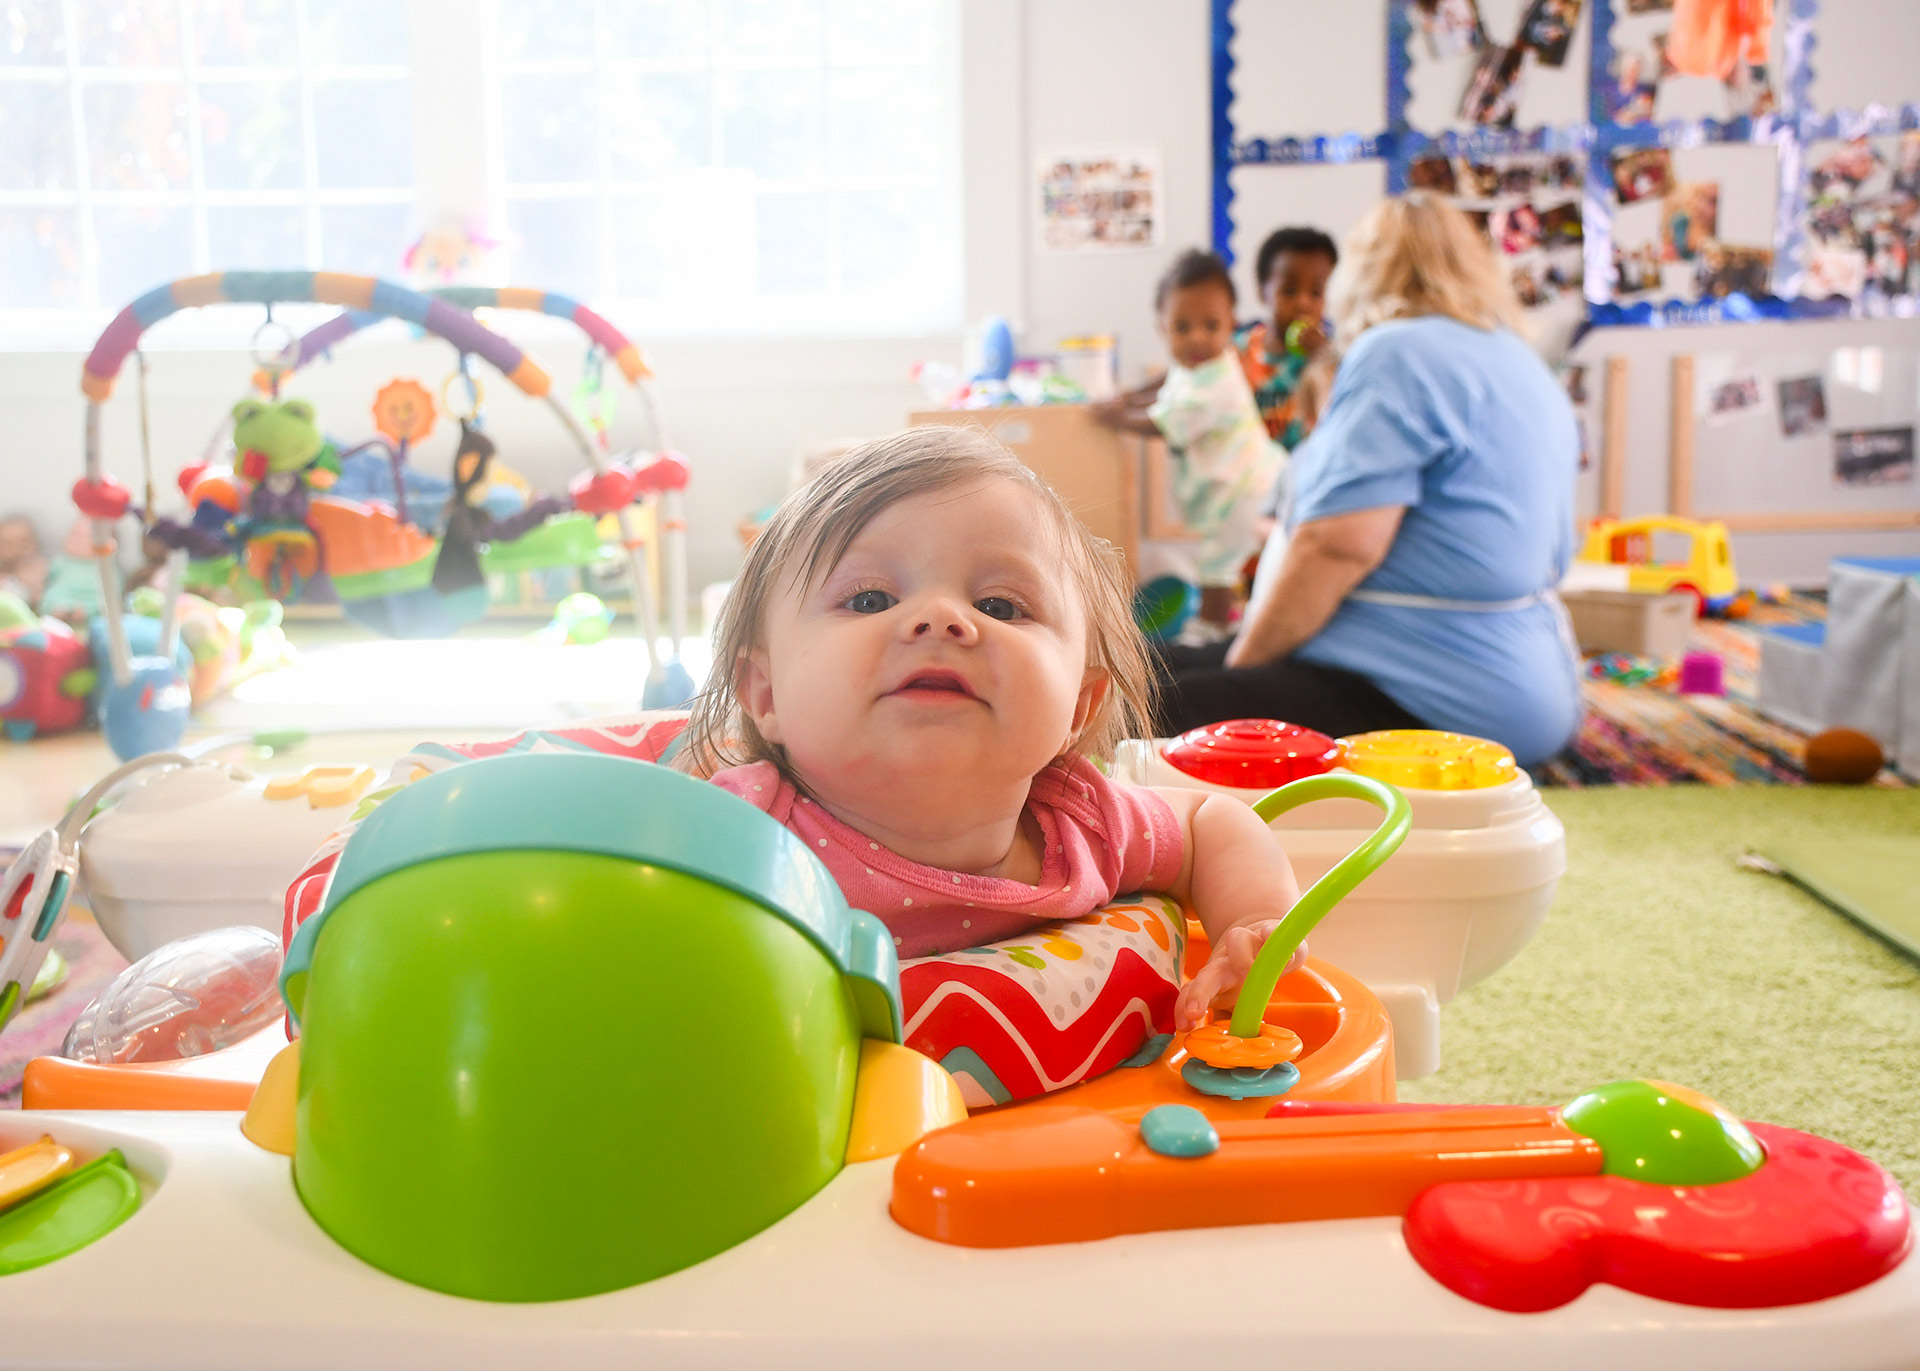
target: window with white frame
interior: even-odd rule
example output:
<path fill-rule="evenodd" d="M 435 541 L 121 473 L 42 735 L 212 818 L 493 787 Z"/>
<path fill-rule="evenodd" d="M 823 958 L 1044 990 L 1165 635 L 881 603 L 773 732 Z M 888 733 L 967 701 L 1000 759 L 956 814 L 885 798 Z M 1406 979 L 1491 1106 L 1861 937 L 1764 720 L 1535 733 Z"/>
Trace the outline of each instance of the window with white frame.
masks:
<path fill-rule="evenodd" d="M 497 0 L 505 216 L 514 277 L 583 298 L 644 304 L 655 327 L 702 331 L 784 327 L 935 329 L 957 326 L 961 308 L 958 216 L 957 0 Z"/>
<path fill-rule="evenodd" d="M 116 308 L 157 283 L 202 271 L 326 265 L 344 271 L 391 273 L 414 215 L 412 113 L 405 5 L 391 0 L 0 0 L 0 308 Z"/>
<path fill-rule="evenodd" d="M 396 276 L 406 242 L 431 222 L 484 226 L 504 244 L 493 266 L 500 281 L 569 293 L 658 336 L 661 332 L 910 332 L 950 329 L 960 323 L 958 0 L 0 0 L 0 315 L 113 310 L 160 282 L 203 271 L 306 266 Z"/>

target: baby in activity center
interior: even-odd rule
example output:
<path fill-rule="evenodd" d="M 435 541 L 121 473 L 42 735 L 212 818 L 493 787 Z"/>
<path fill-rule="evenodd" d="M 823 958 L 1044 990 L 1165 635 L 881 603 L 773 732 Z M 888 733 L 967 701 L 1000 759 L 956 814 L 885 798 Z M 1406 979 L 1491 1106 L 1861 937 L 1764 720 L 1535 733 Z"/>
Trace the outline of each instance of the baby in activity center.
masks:
<path fill-rule="evenodd" d="M 1174 459 L 1174 489 L 1185 523 L 1201 538 L 1196 578 L 1203 594 L 1199 617 L 1218 631 L 1227 630 L 1245 562 L 1258 548 L 1257 524 L 1262 496 L 1270 489 L 1286 457 L 1268 435 L 1233 342 L 1236 293 L 1227 264 L 1212 252 L 1192 249 L 1178 257 L 1157 285 L 1156 300 L 1160 328 L 1173 362 L 1151 403 L 1140 408 L 1146 393 L 1138 391 L 1096 411 L 1104 420 L 1135 431 L 1164 434 Z"/>
<path fill-rule="evenodd" d="M 836 462 L 785 501 L 753 544 L 715 633 L 716 679 L 696 704 L 681 762 L 766 812 L 805 840 L 856 907 L 875 913 L 890 929 L 902 960 L 909 1043 L 942 1061 L 961 1051 L 977 1103 L 1055 1089 L 1115 1065 L 1155 1034 L 1201 1022 L 1214 998 L 1234 989 L 1298 891 L 1276 838 L 1243 802 L 1190 790 L 1137 788 L 1112 782 L 1092 763 L 1122 737 L 1146 732 L 1148 676 L 1144 645 L 1132 623 L 1126 570 L 1008 450 L 979 429 L 932 426 L 877 439 Z M 929 987 L 969 982 L 1001 1012 L 958 1017 L 959 1041 L 927 1027 Z M 1209 935 L 1211 957 L 1175 999 L 1184 933 L 1177 904 L 1190 905 Z M 1146 899 L 1114 918 L 1111 901 L 1130 892 L 1160 892 L 1178 903 Z M 1113 1023 L 1152 1005 L 1152 1024 Z M 998 991 L 973 973 L 1000 971 Z M 1007 985 L 1029 1004 L 1005 1003 Z"/>
<path fill-rule="evenodd" d="M 1191 790 L 1138 788 L 1110 781 L 1095 764 L 1119 739 L 1149 732 L 1147 650 L 1131 616 L 1129 579 L 1118 551 L 1088 534 L 1054 493 L 983 429 L 936 425 L 875 439 L 832 461 L 781 503 L 753 543 L 714 630 L 715 675 L 690 716 L 662 711 L 483 743 L 423 744 L 395 763 L 388 780 L 319 850 L 286 892 L 285 940 L 315 913 L 350 834 L 383 798 L 432 773 L 503 752 L 589 749 L 705 775 L 787 827 L 821 860 L 852 906 L 871 912 L 890 929 L 900 961 L 906 1043 L 952 1069 L 972 1106 L 1029 1098 L 1102 1074 L 1207 1018 L 1211 1005 L 1239 987 L 1259 949 L 1299 896 L 1289 863 L 1274 834 L 1238 799 Z M 1188 908 L 1207 932 L 1210 956 L 1183 988 Z"/>

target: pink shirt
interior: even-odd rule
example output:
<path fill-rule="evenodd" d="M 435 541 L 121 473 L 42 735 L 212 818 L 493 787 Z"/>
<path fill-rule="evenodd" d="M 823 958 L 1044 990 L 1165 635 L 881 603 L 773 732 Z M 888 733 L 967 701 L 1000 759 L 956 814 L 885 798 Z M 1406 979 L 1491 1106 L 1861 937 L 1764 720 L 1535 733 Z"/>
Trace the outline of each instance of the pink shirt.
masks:
<path fill-rule="evenodd" d="M 1033 782 L 1027 805 L 1044 835 L 1043 867 L 1039 884 L 941 870 L 906 859 L 846 825 L 803 796 L 769 761 L 723 769 L 712 782 L 755 805 L 803 839 L 833 876 L 851 906 L 876 914 L 891 930 L 901 959 L 938 955 L 1028 933 L 1036 924 L 1077 918 L 1127 892 L 1167 890 L 1177 878 L 1183 861 L 1183 838 L 1172 808 L 1153 791 L 1112 782 L 1082 757 L 1049 766 Z"/>

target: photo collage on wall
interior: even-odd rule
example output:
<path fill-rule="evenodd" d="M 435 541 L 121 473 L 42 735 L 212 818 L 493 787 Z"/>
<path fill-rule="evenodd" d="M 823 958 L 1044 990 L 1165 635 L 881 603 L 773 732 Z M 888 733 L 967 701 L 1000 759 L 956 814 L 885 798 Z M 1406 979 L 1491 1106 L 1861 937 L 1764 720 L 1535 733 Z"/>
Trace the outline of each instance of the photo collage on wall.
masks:
<path fill-rule="evenodd" d="M 1673 0 L 1616 0 L 1608 81 L 1597 93 L 1601 114 L 1612 124 L 1631 125 L 1682 118 L 1716 118 L 1756 117 L 1778 111 L 1771 33 L 1746 27 L 1768 17 L 1765 6 L 1719 6 L 1699 4 L 1676 8 Z"/>
<path fill-rule="evenodd" d="M 1807 150 L 1806 266 L 1799 293 L 1806 298 L 1857 297 L 1870 293 L 1892 296 L 1920 293 L 1920 132 L 1888 137 L 1812 143 Z"/>
<path fill-rule="evenodd" d="M 1612 240 L 1611 285 L 1613 299 L 1628 302 L 1644 299 L 1722 299 L 1735 293 L 1756 298 L 1772 293 L 1773 249 L 1769 246 L 1726 241 L 1722 223 L 1722 186 L 1718 180 L 1684 179 L 1676 173 L 1673 152 L 1663 147 L 1622 147 L 1608 153 L 1608 171 L 1615 211 Z M 1770 148 L 1758 155 L 1771 159 Z"/>
<path fill-rule="evenodd" d="M 1472 50 L 1480 54 L 1458 109 L 1461 117 L 1474 125 L 1512 127 L 1530 68 L 1536 65 L 1554 68 L 1564 66 L 1585 0 L 1528 0 L 1516 32 L 1505 42 L 1495 42 L 1486 28 L 1476 0 L 1413 0 L 1414 18 L 1425 39 L 1429 56 L 1444 60 Z"/>
<path fill-rule="evenodd" d="M 1449 197 L 1486 233 L 1504 263 L 1523 308 L 1539 309 L 1565 294 L 1580 295 L 1583 281 L 1583 227 L 1581 197 L 1585 176 L 1584 159 L 1572 154 L 1538 154 L 1476 158 L 1417 157 L 1408 167 L 1408 186 Z"/>

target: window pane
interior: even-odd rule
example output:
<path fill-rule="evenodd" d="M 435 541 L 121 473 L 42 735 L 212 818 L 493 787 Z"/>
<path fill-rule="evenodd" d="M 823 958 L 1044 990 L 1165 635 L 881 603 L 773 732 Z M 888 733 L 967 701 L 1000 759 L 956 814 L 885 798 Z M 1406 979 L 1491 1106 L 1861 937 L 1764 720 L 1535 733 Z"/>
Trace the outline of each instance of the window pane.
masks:
<path fill-rule="evenodd" d="M 829 80 L 832 143 L 828 168 L 833 176 L 887 177 L 906 180 L 918 179 L 934 141 L 934 90 L 925 72 L 873 69 L 830 73 Z"/>
<path fill-rule="evenodd" d="M 820 0 L 714 0 L 721 53 L 737 57 L 781 57 L 810 59 L 817 53 L 823 32 Z"/>
<path fill-rule="evenodd" d="M 76 213 L 64 210 L 0 209 L 0 307 L 44 307 L 71 306 L 81 303 L 81 262 Z"/>
<path fill-rule="evenodd" d="M 204 184 L 212 190 L 295 188 L 302 184 L 302 143 L 297 89 L 289 85 L 247 82 L 202 85 L 200 89 L 200 118 Z"/>
<path fill-rule="evenodd" d="M 50 83 L 16 84 L 0 84 L 0 188 L 15 190 L 71 189 L 74 181 L 73 147 L 66 85 Z"/>
<path fill-rule="evenodd" d="M 246 208 L 208 207 L 207 224 L 210 267 L 217 271 L 244 269 L 295 269 L 306 265 L 304 211 L 297 208 Z"/>
<path fill-rule="evenodd" d="M 395 0 L 306 0 L 309 61 L 316 65 L 400 65 L 408 61 L 408 6 Z"/>
<path fill-rule="evenodd" d="M 499 32 L 502 54 L 509 60 L 591 59 L 595 53 L 592 0 L 507 0 L 499 6 Z"/>
<path fill-rule="evenodd" d="M 924 60 L 934 51 L 940 7 L 923 0 L 827 0 L 828 60 L 834 64 L 884 63 Z"/>
<path fill-rule="evenodd" d="M 73 0 L 77 13 L 81 63 L 100 66 L 179 67 L 183 59 L 180 37 L 178 7 L 174 0 Z"/>
<path fill-rule="evenodd" d="M 117 309 L 154 287 L 193 273 L 190 212 L 184 208 L 115 209 L 99 208 L 93 213 L 99 260 L 100 304 Z"/>
<path fill-rule="evenodd" d="M 317 182 L 323 188 L 403 188 L 413 185 L 413 140 L 410 87 L 405 80 L 317 82 L 313 89 L 314 125 Z"/>
<path fill-rule="evenodd" d="M 828 204 L 824 193 L 763 195 L 757 198 L 757 287 L 762 294 L 773 295 L 820 292 L 828 289 Z"/>
<path fill-rule="evenodd" d="M 397 275 L 402 258 L 412 234 L 412 209 L 406 205 L 378 206 L 331 206 L 320 209 L 321 262 L 330 270 L 389 277 Z"/>
<path fill-rule="evenodd" d="M 919 220 L 913 196 L 899 192 L 847 194 L 839 197 L 841 284 L 849 290 L 872 289 L 908 276 L 917 246 Z"/>
<path fill-rule="evenodd" d="M 664 59 L 704 57 L 708 50 L 708 19 L 706 6 L 693 0 L 617 0 L 605 10 L 610 52 L 618 59 Z"/>
<path fill-rule="evenodd" d="M 587 301 L 603 294 L 600 275 L 601 251 L 597 205 L 591 199 L 511 200 L 508 208 L 510 227 L 516 241 L 511 258 L 510 280 Z"/>
<path fill-rule="evenodd" d="M 754 299 L 756 210 L 753 192 L 754 178 L 747 172 L 705 168 L 663 173 L 647 194 L 615 200 L 611 208 L 615 278 L 611 288 L 618 298 L 666 298 L 691 304 L 712 324 L 739 319 Z"/>
<path fill-rule="evenodd" d="M 649 299 L 664 294 L 667 276 L 667 262 L 670 249 L 672 205 L 663 197 L 640 197 L 616 202 L 612 210 L 614 244 L 615 294 L 622 299 Z"/>
<path fill-rule="evenodd" d="M 175 83 L 123 84 L 87 84 L 82 93 L 91 184 L 95 190 L 187 189 L 190 179 L 184 88 Z"/>
<path fill-rule="evenodd" d="M 816 175 L 821 171 L 822 116 L 820 72 L 749 71 L 722 74 L 719 101 L 722 109 L 724 166 L 749 168 L 762 176 L 783 178 Z"/>
<path fill-rule="evenodd" d="M 611 95 L 608 136 L 611 142 L 612 176 L 617 180 L 633 180 L 664 169 L 706 166 L 711 160 L 711 111 L 710 78 L 703 73 L 662 73 L 644 75 Z"/>
<path fill-rule="evenodd" d="M 570 76 L 506 76 L 502 88 L 506 178 L 512 183 L 576 182 L 596 179 L 598 172 L 596 90 L 593 80 Z"/>
<path fill-rule="evenodd" d="M 0 65 L 61 65 L 65 60 L 64 23 L 61 0 L 13 0 L 0 9 Z"/>
<path fill-rule="evenodd" d="M 294 0 L 193 0 L 193 41 L 196 62 L 207 65 L 252 65 L 289 66 L 297 64 L 298 52 Z"/>

